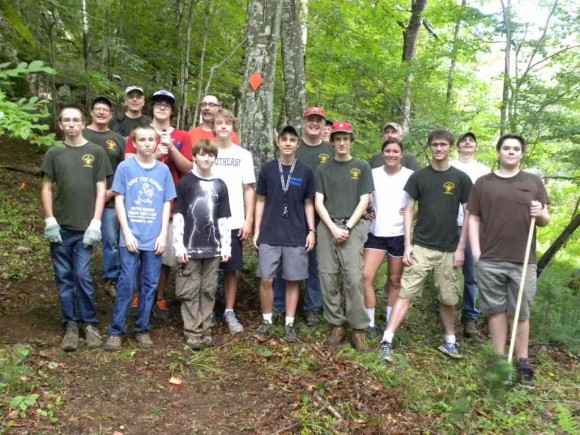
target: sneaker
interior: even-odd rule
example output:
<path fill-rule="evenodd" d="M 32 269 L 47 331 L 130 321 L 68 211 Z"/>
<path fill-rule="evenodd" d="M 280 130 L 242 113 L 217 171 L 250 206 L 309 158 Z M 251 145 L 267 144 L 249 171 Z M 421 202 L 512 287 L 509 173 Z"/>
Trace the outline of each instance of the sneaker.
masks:
<path fill-rule="evenodd" d="M 469 321 L 464 324 L 464 335 L 468 338 L 475 338 L 480 337 L 480 333 L 478 330 L 474 321 Z"/>
<path fill-rule="evenodd" d="M 519 383 L 523 386 L 528 388 L 532 388 L 533 381 L 534 371 L 530 364 L 528 359 L 524 358 L 520 358 L 516 364 L 516 370 L 517 374 L 516 378 Z"/>
<path fill-rule="evenodd" d="M 229 311 L 223 314 L 224 322 L 227 324 L 230 334 L 234 335 L 238 333 L 240 333 L 244 331 L 243 327 L 236 317 L 236 316 L 235 312 L 231 311 Z"/>
<path fill-rule="evenodd" d="M 95 349 L 101 347 L 102 341 L 100 334 L 98 330 L 95 326 L 91 325 L 85 325 L 84 330 L 88 348 L 91 349 Z"/>
<path fill-rule="evenodd" d="M 121 349 L 121 337 L 119 336 L 115 336 L 109 335 L 105 343 L 104 348 L 107 351 L 120 351 Z"/>
<path fill-rule="evenodd" d="M 140 349 L 151 349 L 155 346 L 149 335 L 147 332 L 143 332 L 145 333 L 140 333 L 135 336 L 137 342 Z"/>
<path fill-rule="evenodd" d="M 375 339 L 377 336 L 377 327 L 375 326 L 368 326 L 365 331 L 367 335 L 370 339 Z"/>
<path fill-rule="evenodd" d="M 327 339 L 324 344 L 327 346 L 338 346 L 342 344 L 346 335 L 346 331 L 344 327 L 342 326 L 336 326 L 332 331 L 330 335 Z"/>
<path fill-rule="evenodd" d="M 65 334 L 61 343 L 61 349 L 66 352 L 75 351 L 78 347 L 79 334 L 78 325 L 73 322 L 69 322 L 66 326 L 66 330 Z"/>
<path fill-rule="evenodd" d="M 376 351 L 383 360 L 390 362 L 392 362 L 393 352 L 392 344 L 386 341 L 381 341 Z"/>
<path fill-rule="evenodd" d="M 153 313 L 155 317 L 162 318 L 168 318 L 170 314 L 169 311 L 167 301 L 166 299 L 159 299 L 161 300 L 157 300 L 153 308 Z"/>
<path fill-rule="evenodd" d="M 210 335 L 204 335 L 202 338 L 202 343 L 203 347 L 213 347 L 215 344 L 213 337 Z"/>
<path fill-rule="evenodd" d="M 285 331 L 284 338 L 288 341 L 298 341 L 299 339 L 295 328 L 293 324 L 287 324 L 289 325 L 285 325 Z"/>
<path fill-rule="evenodd" d="M 266 337 L 266 336 L 270 335 L 273 326 L 272 323 L 268 322 L 269 321 L 264 320 L 260 326 L 258 327 L 256 331 L 256 335 L 262 338 Z"/>
<path fill-rule="evenodd" d="M 199 351 L 202 349 L 203 345 L 202 341 L 198 339 L 194 338 L 190 338 L 186 340 L 186 346 L 192 350 L 195 351 Z"/>
<path fill-rule="evenodd" d="M 106 283 L 105 281 L 104 289 L 105 293 L 114 299 L 115 298 L 117 293 L 116 290 L 116 284 L 118 284 L 114 281 L 107 281 Z"/>
<path fill-rule="evenodd" d="M 363 330 L 353 330 L 351 333 L 351 343 L 354 349 L 358 351 L 363 352 L 367 350 L 367 347 L 365 341 L 365 331 Z"/>
<path fill-rule="evenodd" d="M 317 327 L 320 323 L 320 317 L 318 312 L 314 311 L 307 311 L 306 314 L 306 323 L 309 327 L 313 328 Z"/>
<path fill-rule="evenodd" d="M 459 359 L 463 356 L 459 353 L 459 349 L 456 343 L 452 344 L 450 344 L 446 342 L 443 343 L 443 344 L 438 347 L 438 350 L 450 357 Z"/>

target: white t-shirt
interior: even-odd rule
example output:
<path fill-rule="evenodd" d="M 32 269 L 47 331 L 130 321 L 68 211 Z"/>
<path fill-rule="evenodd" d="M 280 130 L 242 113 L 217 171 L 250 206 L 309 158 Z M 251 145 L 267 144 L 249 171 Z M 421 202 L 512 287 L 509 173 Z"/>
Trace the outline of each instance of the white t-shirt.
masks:
<path fill-rule="evenodd" d="M 250 152 L 240 146 L 232 145 L 228 148 L 219 148 L 213 172 L 214 176 L 223 180 L 227 186 L 231 213 L 230 226 L 232 230 L 241 228 L 245 220 L 243 187 L 247 184 L 252 184 L 256 182 L 254 170 L 253 160 Z"/>
<path fill-rule="evenodd" d="M 374 236 L 381 237 L 392 237 L 404 235 L 403 216 L 400 212 L 402 208 L 406 207 L 409 196 L 403 189 L 413 171 L 403 166 L 397 174 L 390 176 L 386 173 L 383 166 L 371 170 L 375 189 L 372 194 L 376 217 L 371 226 L 370 231 Z"/>
<path fill-rule="evenodd" d="M 464 163 L 457 160 L 454 160 L 450 162 L 452 166 L 466 173 L 470 178 L 474 185 L 478 178 L 491 172 L 490 168 L 476 161 L 468 163 Z M 457 220 L 457 224 L 460 228 L 463 225 L 464 217 L 463 207 L 460 205 Z"/>

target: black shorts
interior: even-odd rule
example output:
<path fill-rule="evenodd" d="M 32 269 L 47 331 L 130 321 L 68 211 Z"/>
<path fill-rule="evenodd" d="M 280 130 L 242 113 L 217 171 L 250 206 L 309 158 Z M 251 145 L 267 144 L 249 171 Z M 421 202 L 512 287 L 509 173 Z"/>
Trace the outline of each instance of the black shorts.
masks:
<path fill-rule="evenodd" d="M 367 241 L 364 246 L 364 249 L 377 250 L 385 252 L 390 256 L 394 258 L 402 258 L 404 254 L 404 236 L 386 237 L 378 237 L 369 232 L 368 236 Z"/>
<path fill-rule="evenodd" d="M 243 266 L 243 242 L 238 236 L 239 229 L 234 229 L 236 230 L 231 230 L 231 257 L 229 261 L 220 264 L 220 268 L 225 272 L 236 272 L 242 270 Z"/>

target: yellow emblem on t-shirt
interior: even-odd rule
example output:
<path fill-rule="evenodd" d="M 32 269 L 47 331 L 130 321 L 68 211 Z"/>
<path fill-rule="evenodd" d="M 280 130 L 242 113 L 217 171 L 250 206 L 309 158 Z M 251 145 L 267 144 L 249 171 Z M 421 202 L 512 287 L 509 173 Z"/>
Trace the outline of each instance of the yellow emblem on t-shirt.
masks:
<path fill-rule="evenodd" d="M 117 147 L 117 143 L 113 140 L 109 139 L 111 140 L 107 140 L 106 143 L 107 149 L 111 151 L 115 151 Z"/>
<path fill-rule="evenodd" d="M 357 180 L 360 178 L 361 172 L 358 168 L 354 168 L 350 170 L 351 179 L 353 180 Z"/>
<path fill-rule="evenodd" d="M 331 157 L 327 154 L 320 154 L 319 157 L 319 162 L 322 163 L 326 163 L 330 158 Z"/>
<path fill-rule="evenodd" d="M 95 158 L 92 154 L 84 154 L 82 158 L 83 163 L 83 167 L 90 168 L 92 169 Z"/>
<path fill-rule="evenodd" d="M 451 182 L 447 182 L 443 184 L 444 194 L 449 195 L 453 195 L 455 187 L 454 183 Z"/>

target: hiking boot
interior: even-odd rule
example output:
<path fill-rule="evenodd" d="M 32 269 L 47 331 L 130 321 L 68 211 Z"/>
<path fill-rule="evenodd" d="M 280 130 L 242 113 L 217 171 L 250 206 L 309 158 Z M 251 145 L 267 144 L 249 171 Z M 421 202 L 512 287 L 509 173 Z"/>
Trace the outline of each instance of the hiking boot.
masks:
<path fill-rule="evenodd" d="M 105 343 L 104 348 L 107 351 L 115 352 L 121 350 L 121 337 L 119 336 L 115 336 L 109 335 Z"/>
<path fill-rule="evenodd" d="M 202 345 L 207 348 L 212 347 L 215 345 L 213 337 L 210 335 L 206 335 L 202 337 Z"/>
<path fill-rule="evenodd" d="M 259 338 L 264 338 L 270 335 L 272 328 L 273 324 L 267 321 L 265 319 L 258 328 L 257 327 L 256 334 Z"/>
<path fill-rule="evenodd" d="M 392 344 L 386 341 L 381 341 L 376 351 L 383 360 L 390 362 L 392 362 L 393 354 L 393 349 Z"/>
<path fill-rule="evenodd" d="M 532 388 L 533 381 L 534 371 L 530 364 L 528 359 L 524 358 L 520 358 L 516 364 L 516 371 L 517 373 L 516 378 L 519 383 L 524 387 L 528 388 Z"/>
<path fill-rule="evenodd" d="M 368 326 L 365 331 L 369 339 L 375 339 L 377 336 L 377 327 L 375 326 Z"/>
<path fill-rule="evenodd" d="M 168 318 L 170 314 L 168 306 L 167 301 L 166 299 L 159 299 L 161 300 L 157 300 L 153 308 L 153 313 L 155 317 L 160 318 L 164 318 L 164 319 Z"/>
<path fill-rule="evenodd" d="M 135 336 L 137 342 L 140 349 L 150 349 L 154 348 L 154 344 L 149 335 L 147 332 L 143 332 L 145 333 L 140 333 Z"/>
<path fill-rule="evenodd" d="M 367 350 L 367 347 L 365 341 L 365 330 L 353 330 L 351 333 L 351 343 L 353 348 L 358 351 L 363 352 Z"/>
<path fill-rule="evenodd" d="M 285 325 L 285 330 L 284 339 L 288 341 L 297 341 L 300 339 L 299 338 L 293 324 L 287 324 L 289 325 Z"/>
<path fill-rule="evenodd" d="M 346 331 L 344 327 L 342 326 L 338 326 L 334 328 L 324 344 L 327 346 L 338 346 L 342 344 L 344 340 L 346 335 Z"/>
<path fill-rule="evenodd" d="M 66 330 L 65 334 L 61 343 L 61 349 L 66 352 L 75 351 L 78 347 L 79 334 L 78 325 L 73 322 L 69 322 L 66 326 Z"/>
<path fill-rule="evenodd" d="M 320 317 L 318 312 L 314 311 L 307 311 L 306 314 L 306 323 L 309 327 L 313 328 L 317 327 L 320 323 Z"/>
<path fill-rule="evenodd" d="M 114 299 L 115 298 L 117 293 L 116 290 L 116 284 L 118 284 L 114 281 L 106 281 L 104 285 L 104 290 L 107 295 Z"/>
<path fill-rule="evenodd" d="M 186 346 L 192 350 L 195 351 L 199 351 L 202 349 L 203 345 L 202 341 L 196 338 L 190 338 L 186 340 Z"/>
<path fill-rule="evenodd" d="M 464 335 L 468 338 L 476 338 L 480 337 L 480 333 L 478 330 L 474 321 L 469 321 L 464 324 Z"/>
<path fill-rule="evenodd" d="M 101 347 L 102 341 L 99 331 L 95 326 L 91 325 L 85 325 L 84 329 L 86 342 L 89 349 L 95 349 Z"/>
<path fill-rule="evenodd" d="M 236 316 L 235 312 L 231 311 L 225 312 L 223 318 L 225 323 L 227 324 L 230 334 L 234 335 L 238 333 L 240 333 L 244 331 L 243 327 L 236 317 Z"/>
<path fill-rule="evenodd" d="M 459 349 L 456 343 L 452 344 L 445 342 L 437 348 L 440 351 L 446 355 L 450 357 L 458 359 L 463 357 L 462 356 L 459 351 Z"/>

